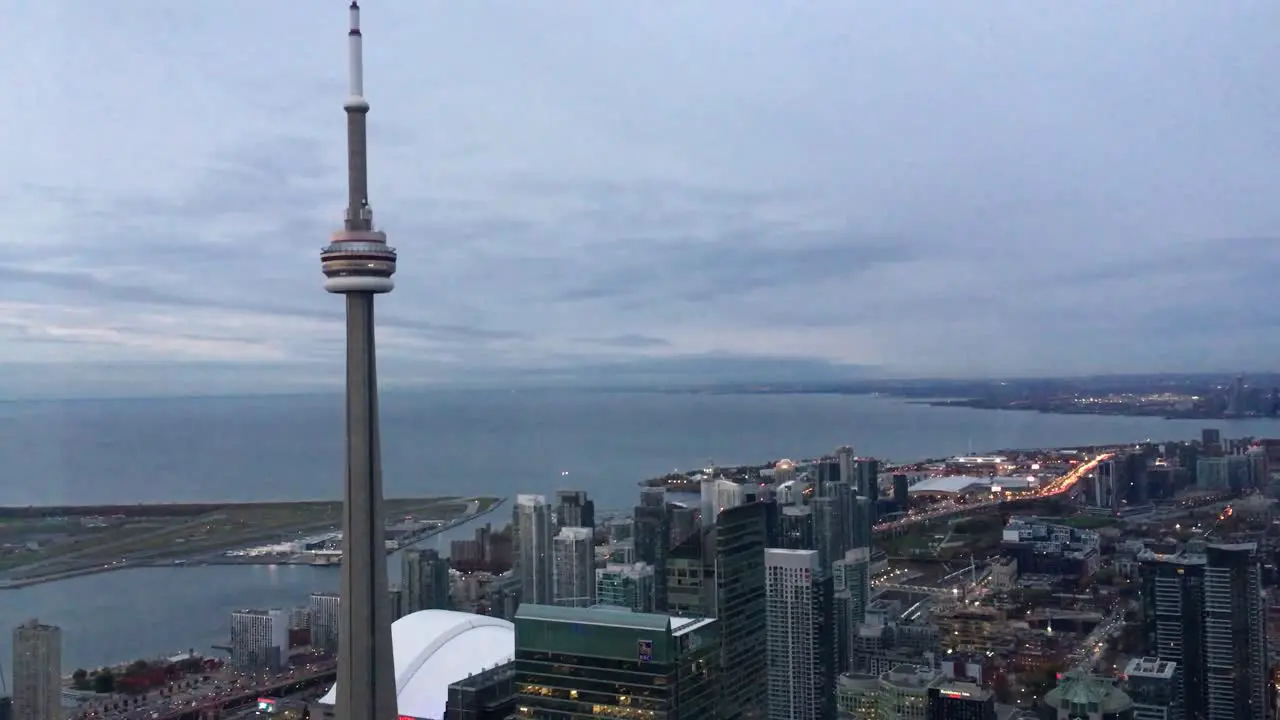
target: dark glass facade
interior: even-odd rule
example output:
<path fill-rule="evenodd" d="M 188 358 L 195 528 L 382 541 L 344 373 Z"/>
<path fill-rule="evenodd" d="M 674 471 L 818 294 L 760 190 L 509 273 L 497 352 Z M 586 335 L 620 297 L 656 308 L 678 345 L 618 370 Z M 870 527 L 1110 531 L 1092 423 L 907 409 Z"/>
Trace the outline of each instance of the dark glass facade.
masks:
<path fill-rule="evenodd" d="M 673 619 L 668 616 L 597 608 L 552 608 L 527 604 L 521 607 L 516 618 L 515 717 L 546 720 L 592 717 L 642 717 L 657 720 L 713 720 L 716 716 L 716 651 L 720 644 L 715 620 Z"/>
<path fill-rule="evenodd" d="M 654 599 L 655 609 L 661 612 L 667 612 L 667 558 L 669 553 L 671 528 L 670 517 L 665 501 L 660 493 L 649 493 L 648 498 L 652 498 L 651 504 L 642 504 L 635 507 L 633 518 L 633 539 L 636 558 L 654 567 Z"/>
<path fill-rule="evenodd" d="M 767 533 L 767 508 L 762 502 L 727 509 L 719 515 L 714 533 L 716 613 L 722 649 L 720 694 L 721 700 L 719 719 L 764 718 L 768 710 L 766 582 L 764 561 Z"/>
<path fill-rule="evenodd" d="M 671 552 L 668 570 L 669 611 L 674 614 L 717 618 L 722 646 L 720 660 L 720 708 L 717 717 L 723 720 L 764 717 L 767 712 L 767 628 L 764 553 L 767 544 L 769 511 L 773 504 L 757 502 L 730 508 L 719 514 L 714 530 L 689 539 Z"/>
<path fill-rule="evenodd" d="M 514 684 L 515 668 L 512 662 L 468 677 L 449 686 L 447 704 L 443 720 L 506 720 L 515 710 Z"/>
<path fill-rule="evenodd" d="M 927 711 L 929 720 L 996 720 L 997 716 L 992 693 L 977 688 L 967 689 L 957 689 L 932 687 L 928 691 L 928 704 Z"/>

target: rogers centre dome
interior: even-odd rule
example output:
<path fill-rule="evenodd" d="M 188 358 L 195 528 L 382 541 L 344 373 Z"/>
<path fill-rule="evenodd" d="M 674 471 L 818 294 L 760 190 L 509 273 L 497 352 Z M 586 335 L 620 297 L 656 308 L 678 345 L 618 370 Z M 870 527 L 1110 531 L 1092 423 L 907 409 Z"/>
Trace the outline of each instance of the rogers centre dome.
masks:
<path fill-rule="evenodd" d="M 488 616 L 445 610 L 424 610 L 406 616 L 391 624 L 398 710 L 400 716 L 425 720 L 440 720 L 444 718 L 450 685 L 471 675 L 511 661 L 514 656 L 514 625 L 508 621 Z M 317 702 L 332 707 L 336 702 L 336 685 Z"/>

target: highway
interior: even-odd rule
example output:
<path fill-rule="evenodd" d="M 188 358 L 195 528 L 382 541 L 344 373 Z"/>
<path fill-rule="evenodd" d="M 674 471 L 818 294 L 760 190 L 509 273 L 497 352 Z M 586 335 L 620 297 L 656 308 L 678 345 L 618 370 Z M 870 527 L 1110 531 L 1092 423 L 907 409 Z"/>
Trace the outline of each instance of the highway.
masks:
<path fill-rule="evenodd" d="M 153 691 L 144 696 L 130 697 L 117 696 L 113 699 L 90 704 L 81 708 L 72 715 L 72 720 L 183 720 L 200 717 L 203 711 L 248 708 L 260 697 L 274 697 L 284 694 L 294 694 L 316 686 L 329 686 L 335 676 L 335 664 L 327 660 L 291 669 L 283 673 L 261 676 L 251 676 L 238 674 L 220 675 L 216 679 L 193 688 L 174 688 L 165 693 Z"/>
<path fill-rule="evenodd" d="M 963 505 L 952 504 L 940 509 L 911 515 L 894 521 L 878 524 L 873 527 L 873 533 L 885 533 L 897 531 L 904 527 L 908 527 L 1003 504 L 1010 505 L 1022 502 L 1030 502 L 1060 495 L 1069 492 L 1085 476 L 1094 470 L 1098 464 L 1114 456 L 1110 453 L 1105 453 L 1076 467 L 1068 473 L 1055 479 L 1035 493 L 1000 501 L 988 501 Z"/>

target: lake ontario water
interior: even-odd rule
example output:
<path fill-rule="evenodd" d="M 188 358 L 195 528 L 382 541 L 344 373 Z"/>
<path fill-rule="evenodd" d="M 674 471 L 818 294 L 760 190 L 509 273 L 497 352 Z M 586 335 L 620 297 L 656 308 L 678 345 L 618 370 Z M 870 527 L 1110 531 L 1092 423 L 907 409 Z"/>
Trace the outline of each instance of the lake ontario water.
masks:
<path fill-rule="evenodd" d="M 1219 427 L 1227 437 L 1280 435 L 1280 423 L 1269 421 L 1171 421 L 1152 418 L 1078 416 L 931 407 L 888 398 L 827 395 L 718 395 L 549 391 L 383 392 L 382 419 L 385 491 L 388 496 L 494 495 L 508 497 L 520 492 L 551 493 L 562 486 L 588 490 L 600 510 L 624 509 L 636 504 L 639 480 L 675 469 L 816 456 L 848 443 L 859 453 L 899 461 L 1000 449 L 1194 438 L 1203 427 Z M 0 403 L 0 505 L 340 499 L 343 439 L 341 396 L 311 396 Z M 245 607 L 286 607 L 304 603 L 310 592 L 336 590 L 338 570 L 305 566 L 204 566 L 130 569 L 0 592 L 0 662 L 8 675 L 12 626 L 33 616 L 64 629 L 63 671 L 196 648 L 200 652 L 227 641 L 230 611 Z M 444 532 L 426 543 L 447 551 L 449 539 L 471 536 L 475 523 Z M 501 525 L 509 519 L 509 504 L 478 521 Z M 399 581 L 399 560 L 389 559 L 391 582 Z"/>

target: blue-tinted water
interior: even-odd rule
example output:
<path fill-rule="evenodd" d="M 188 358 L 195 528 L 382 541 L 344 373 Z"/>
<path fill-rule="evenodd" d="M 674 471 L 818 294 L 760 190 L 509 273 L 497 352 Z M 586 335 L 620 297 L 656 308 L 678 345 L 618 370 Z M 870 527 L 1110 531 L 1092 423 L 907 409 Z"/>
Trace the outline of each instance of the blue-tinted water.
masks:
<path fill-rule="evenodd" d="M 385 393 L 383 403 L 383 451 L 387 495 L 412 496 L 551 492 L 562 485 L 588 489 L 602 509 L 634 505 L 638 480 L 676 468 L 818 455 L 846 442 L 862 454 L 902 460 L 994 449 L 1196 437 L 1203 426 L 1221 426 L 1226 436 L 1275 434 L 1280 426 L 1266 421 L 1217 422 L 1055 415 L 927 407 L 884 398 L 806 395 L 677 395 L 522 391 L 502 392 Z M 342 407 L 338 396 L 0 404 L 0 505 L 339 498 L 341 489 Z M 64 666 L 69 669 L 219 643 L 226 640 L 229 611 L 238 607 L 300 604 L 311 591 L 336 588 L 337 570 L 305 567 L 207 567 L 137 569 L 0 592 L 0 662 L 8 666 L 10 627 L 32 615 L 64 627 Z M 486 518 L 501 525 L 509 509 Z M 462 528 L 442 540 L 468 533 Z"/>

